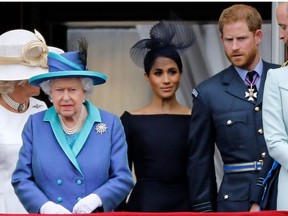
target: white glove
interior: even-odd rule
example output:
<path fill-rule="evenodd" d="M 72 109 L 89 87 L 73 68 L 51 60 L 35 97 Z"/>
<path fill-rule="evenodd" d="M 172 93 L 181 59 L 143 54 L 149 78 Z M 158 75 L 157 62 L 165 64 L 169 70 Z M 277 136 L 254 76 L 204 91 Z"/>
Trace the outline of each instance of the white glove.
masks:
<path fill-rule="evenodd" d="M 73 214 L 77 214 L 90 213 L 96 209 L 98 207 L 102 206 L 102 202 L 98 195 L 94 194 L 91 194 L 79 200 L 75 205 L 72 211 Z"/>
<path fill-rule="evenodd" d="M 62 206 L 51 201 L 49 201 L 47 202 L 41 206 L 40 210 L 40 214 L 72 214 L 71 212 Z"/>

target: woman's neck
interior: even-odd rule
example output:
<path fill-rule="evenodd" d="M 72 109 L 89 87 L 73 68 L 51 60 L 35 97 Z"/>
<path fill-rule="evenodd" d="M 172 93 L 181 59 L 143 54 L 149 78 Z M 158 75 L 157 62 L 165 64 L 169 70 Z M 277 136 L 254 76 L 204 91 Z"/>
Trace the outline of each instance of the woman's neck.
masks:
<path fill-rule="evenodd" d="M 24 112 L 28 109 L 29 105 L 29 98 L 21 97 L 21 95 L 15 94 L 14 92 L 10 94 L 1 94 L 1 98 L 0 102 L 4 108 L 5 108 L 10 111 L 18 113 L 20 113 Z"/>
<path fill-rule="evenodd" d="M 191 114 L 191 109 L 180 104 L 176 99 L 176 97 L 171 98 L 167 99 L 162 99 L 156 98 L 154 97 L 150 103 L 145 107 L 137 111 L 133 112 L 135 114 L 183 114 L 187 115 Z"/>

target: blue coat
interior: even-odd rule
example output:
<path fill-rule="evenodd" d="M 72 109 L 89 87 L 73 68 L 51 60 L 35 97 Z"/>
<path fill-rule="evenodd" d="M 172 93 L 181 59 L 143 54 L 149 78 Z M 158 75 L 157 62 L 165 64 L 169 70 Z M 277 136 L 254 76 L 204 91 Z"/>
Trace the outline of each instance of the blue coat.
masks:
<path fill-rule="evenodd" d="M 280 67 L 263 61 L 263 69 L 260 86 L 258 93 L 257 102 L 249 101 L 245 97 L 245 92 L 247 92 L 247 87 L 232 65 L 205 81 L 199 84 L 193 91 L 193 104 L 192 115 L 190 124 L 189 141 L 190 153 L 188 165 L 188 172 L 189 178 L 192 210 L 197 211 L 227 211 L 248 211 L 250 208 L 250 200 L 256 185 L 259 173 L 258 171 L 249 172 L 225 173 L 218 194 L 217 189 L 213 156 L 216 144 L 220 152 L 224 164 L 243 163 L 262 160 L 262 153 L 268 153 L 263 134 L 262 115 L 262 101 L 264 85 L 268 68 Z"/>
<path fill-rule="evenodd" d="M 60 124 L 59 119 L 54 107 L 52 107 L 46 111 L 30 116 L 23 130 L 22 138 L 23 140 L 23 145 L 20 151 L 19 158 L 16 169 L 13 174 L 12 181 L 15 191 L 21 202 L 29 213 L 37 213 L 42 205 L 48 201 L 50 201 L 60 204 L 72 212 L 72 209 L 79 199 L 93 193 L 97 194 L 102 201 L 104 211 L 112 211 L 128 194 L 134 185 L 132 176 L 128 166 L 127 157 L 127 147 L 124 130 L 119 118 L 108 112 L 98 109 L 90 103 L 86 103 L 88 111 L 88 116 L 79 135 L 73 147 L 70 147 Z M 96 126 L 101 122 L 106 125 L 106 131 L 97 131 Z"/>

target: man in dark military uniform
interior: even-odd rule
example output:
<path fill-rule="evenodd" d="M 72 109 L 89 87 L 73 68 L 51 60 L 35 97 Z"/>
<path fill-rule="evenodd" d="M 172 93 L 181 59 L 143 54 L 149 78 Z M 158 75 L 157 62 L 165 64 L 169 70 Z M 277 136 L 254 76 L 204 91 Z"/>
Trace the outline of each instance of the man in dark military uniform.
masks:
<path fill-rule="evenodd" d="M 226 56 L 232 65 L 200 84 L 193 91 L 193 108 L 190 127 L 189 139 L 190 153 L 188 171 L 190 186 L 192 211 L 213 211 L 224 212 L 249 211 L 253 200 L 252 195 L 256 189 L 258 177 L 263 164 L 264 157 L 268 155 L 263 133 L 262 122 L 262 98 L 267 69 L 280 67 L 281 66 L 269 63 L 260 58 L 259 45 L 262 39 L 262 32 L 261 28 L 262 18 L 255 8 L 241 4 L 236 4 L 223 11 L 219 19 L 219 28 Z M 215 142 L 221 155 L 223 163 L 224 174 L 218 193 L 217 189 L 214 162 Z"/>

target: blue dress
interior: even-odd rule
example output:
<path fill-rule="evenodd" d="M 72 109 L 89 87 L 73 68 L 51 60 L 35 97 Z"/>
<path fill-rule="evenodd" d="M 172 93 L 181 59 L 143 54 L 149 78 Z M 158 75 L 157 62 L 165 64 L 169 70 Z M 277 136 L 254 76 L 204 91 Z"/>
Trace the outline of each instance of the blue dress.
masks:
<path fill-rule="evenodd" d="M 133 162 L 137 181 L 128 201 L 127 206 L 127 211 L 164 212 L 189 211 L 189 193 L 188 182 L 186 174 L 187 160 L 188 156 L 187 141 L 188 136 L 190 115 L 156 114 L 158 115 L 132 115 L 125 111 L 121 118 L 125 130 L 128 146 L 128 156 L 130 168 Z"/>

